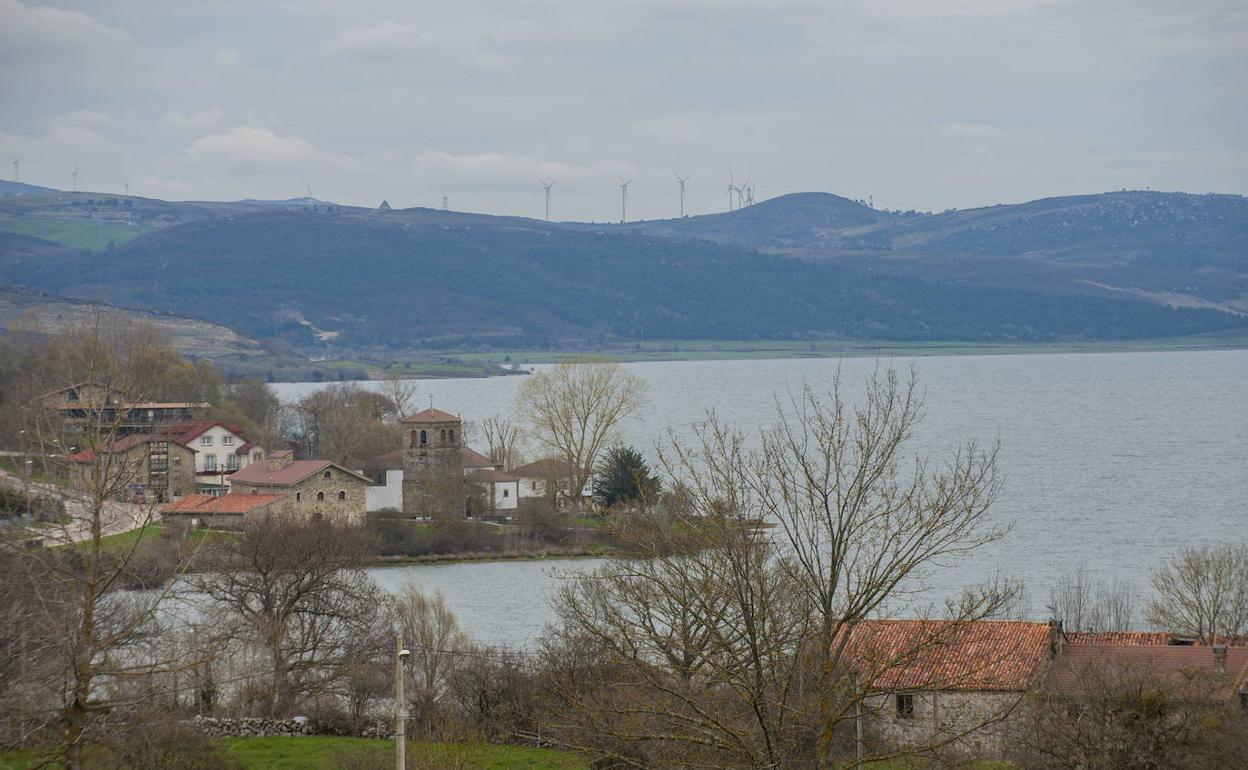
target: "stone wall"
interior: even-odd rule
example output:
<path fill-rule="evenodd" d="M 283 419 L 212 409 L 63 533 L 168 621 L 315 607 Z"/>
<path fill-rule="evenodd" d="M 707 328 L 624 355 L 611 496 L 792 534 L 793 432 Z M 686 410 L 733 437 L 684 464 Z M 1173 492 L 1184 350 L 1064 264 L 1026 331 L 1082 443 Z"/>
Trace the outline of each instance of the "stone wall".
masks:
<path fill-rule="evenodd" d="M 1017 724 L 1024 694 L 1012 692 L 939 691 L 910 693 L 914 712 L 910 715 L 898 713 L 896 693 L 873 695 L 866 699 L 864 725 L 867 740 L 881 747 L 911 747 L 935 741 L 950 742 L 947 748 L 952 752 L 981 758 L 1000 757 L 1011 748 L 1011 735 Z"/>
<path fill-rule="evenodd" d="M 314 735 L 318 732 L 315 722 L 305 717 L 299 717 L 285 720 L 261 718 L 220 718 L 197 716 L 183 723 L 196 731 L 210 737 L 280 737 Z"/>

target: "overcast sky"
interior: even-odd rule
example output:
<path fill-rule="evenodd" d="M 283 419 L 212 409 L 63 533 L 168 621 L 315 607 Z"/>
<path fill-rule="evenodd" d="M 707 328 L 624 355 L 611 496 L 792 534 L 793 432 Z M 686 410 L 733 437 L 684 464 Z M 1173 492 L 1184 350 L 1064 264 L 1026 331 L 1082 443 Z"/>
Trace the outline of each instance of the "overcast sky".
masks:
<path fill-rule="evenodd" d="M 284 0 L 107 0 L 0 0 L 0 160 L 19 158 L 22 181 L 68 189 L 76 162 L 81 188 L 173 199 L 285 198 L 306 194 L 347 204 L 440 205 L 444 194 L 454 209 L 541 217 L 544 196 L 538 178 L 554 179 L 552 218 L 610 220 L 620 216 L 619 176 L 630 178 L 629 219 L 676 215 L 678 189 L 672 173 L 691 174 L 686 205 L 691 214 L 724 210 L 727 179 L 752 180 L 759 198 L 815 189 L 874 201 L 878 207 L 935 210 L 1124 188 L 1248 192 L 1248 3 L 1243 0 L 631 0 Z"/>

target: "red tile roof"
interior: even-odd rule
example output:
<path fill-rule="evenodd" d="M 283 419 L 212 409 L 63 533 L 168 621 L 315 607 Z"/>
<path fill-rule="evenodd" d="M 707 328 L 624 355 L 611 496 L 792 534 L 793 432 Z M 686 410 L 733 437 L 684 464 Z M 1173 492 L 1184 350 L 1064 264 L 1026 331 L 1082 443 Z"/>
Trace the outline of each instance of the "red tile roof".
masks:
<path fill-rule="evenodd" d="M 460 448 L 461 461 L 464 468 L 493 468 L 496 464 L 486 456 L 467 447 Z"/>
<path fill-rule="evenodd" d="M 430 423 L 461 422 L 459 417 L 431 407 L 430 408 L 406 417 L 401 420 L 402 423 Z"/>
<path fill-rule="evenodd" d="M 198 514 L 202 515 L 219 514 L 245 514 L 265 507 L 286 497 L 286 494 L 257 494 L 230 493 L 218 496 L 202 494 L 189 495 L 163 507 L 162 512 L 168 514 Z"/>
<path fill-rule="evenodd" d="M 401 470 L 403 467 L 403 454 L 404 450 L 398 449 L 372 458 L 364 462 L 362 466 L 364 470 Z"/>
<path fill-rule="evenodd" d="M 516 475 L 527 478 L 568 478 L 576 471 L 576 466 L 572 463 L 565 460 L 554 458 L 546 458 L 515 468 L 511 472 Z"/>
<path fill-rule="evenodd" d="M 244 431 L 236 426 L 212 420 L 197 420 L 167 426 L 160 432 L 169 436 L 178 443 L 187 444 L 211 428 L 219 426 L 225 429 L 240 438 L 246 440 Z"/>
<path fill-rule="evenodd" d="M 919 690 L 1025 691 L 1034 683 L 1050 657 L 1050 632 L 1048 624 L 1012 621 L 981 621 L 966 623 L 947 621 L 869 620 L 858 624 L 852 629 L 843 660 L 858 670 L 871 690 Z"/>
<path fill-rule="evenodd" d="M 1107 683 L 1127 682 L 1136 677 L 1159 680 L 1179 694 L 1186 692 L 1192 695 L 1211 694 L 1218 698 L 1229 698 L 1248 685 L 1248 647 L 1231 647 L 1226 650 L 1225 673 L 1219 669 L 1214 648 L 1209 646 L 1142 644 L 1066 644 L 1051 668 L 1045 683 L 1046 689 L 1068 694 L 1091 694 Z"/>
<path fill-rule="evenodd" d="M 1126 632 L 1070 632 L 1063 635 L 1068 644 L 1139 645 L 1203 646 L 1192 637 L 1163 632 L 1124 631 Z M 1248 646 L 1248 636 L 1229 639 L 1222 638 L 1217 640 L 1234 646 Z"/>
<path fill-rule="evenodd" d="M 298 483 L 313 475 L 331 467 L 367 483 L 371 483 L 370 479 L 327 460 L 303 460 L 291 462 L 284 466 L 276 467 L 280 464 L 271 461 L 254 463 L 228 476 L 230 481 L 259 486 L 288 487 Z"/>
<path fill-rule="evenodd" d="M 287 449 L 275 450 L 270 453 L 270 459 L 276 460 L 289 458 L 293 459 L 294 454 L 293 450 Z"/>

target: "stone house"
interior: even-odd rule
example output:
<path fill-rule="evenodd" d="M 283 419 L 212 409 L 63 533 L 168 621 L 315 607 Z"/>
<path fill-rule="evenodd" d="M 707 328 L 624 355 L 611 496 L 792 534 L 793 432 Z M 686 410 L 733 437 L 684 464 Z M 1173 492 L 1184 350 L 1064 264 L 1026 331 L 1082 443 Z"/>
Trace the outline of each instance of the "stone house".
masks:
<path fill-rule="evenodd" d="M 237 529 L 256 519 L 278 511 L 278 504 L 286 499 L 286 493 L 268 494 L 253 493 L 243 494 L 235 492 L 223 494 L 191 494 L 161 508 L 161 512 L 167 518 L 176 518 L 189 521 L 193 527 L 210 527 L 220 529 Z"/>
<path fill-rule="evenodd" d="M 368 477 L 327 460 L 292 461 L 284 457 L 252 464 L 229 477 L 232 494 L 284 494 L 285 498 L 275 503 L 271 512 L 275 513 L 331 519 L 341 523 L 364 524 L 366 509 L 366 490 L 371 482 Z"/>
<path fill-rule="evenodd" d="M 169 436 L 171 440 L 196 450 L 196 465 L 195 470 L 200 492 L 221 494 L 229 490 L 229 475 L 265 458 L 265 449 L 247 438 L 244 432 L 236 426 L 210 420 L 199 420 L 167 426 L 161 430 L 161 434 Z"/>
<path fill-rule="evenodd" d="M 120 497 L 132 500 L 166 501 L 195 491 L 195 451 L 161 436 L 136 434 L 119 438 L 105 445 L 80 451 L 70 456 L 71 483 L 78 488 L 91 488 L 94 474 L 105 473 L 108 486 L 116 489 Z"/>
<path fill-rule="evenodd" d="M 859 716 L 864 742 L 873 749 L 940 745 L 944 750 L 976 757 L 1002 756 L 1011 746 L 1011 736 L 1028 694 L 1041 682 L 1061 648 L 1061 624 L 987 620 L 974 622 L 912 620 L 870 620 L 861 622 L 850 631 L 843 660 L 868 693 Z"/>

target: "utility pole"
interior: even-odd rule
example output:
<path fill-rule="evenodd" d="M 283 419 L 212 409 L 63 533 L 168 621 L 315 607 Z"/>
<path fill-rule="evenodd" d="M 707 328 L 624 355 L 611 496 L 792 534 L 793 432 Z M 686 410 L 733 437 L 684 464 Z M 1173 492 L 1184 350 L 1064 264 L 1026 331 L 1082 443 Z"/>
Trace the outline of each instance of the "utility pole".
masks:
<path fill-rule="evenodd" d="M 405 716 L 406 707 L 404 689 L 404 680 L 403 659 L 411 653 L 403 648 L 402 634 L 396 634 L 396 652 L 394 677 L 395 681 L 395 735 L 396 757 L 396 770 L 406 770 L 405 751 Z"/>

